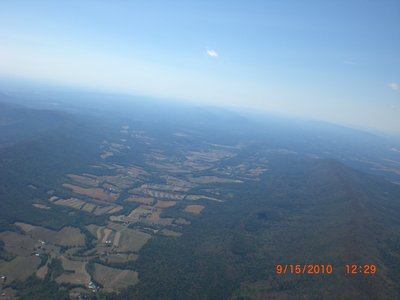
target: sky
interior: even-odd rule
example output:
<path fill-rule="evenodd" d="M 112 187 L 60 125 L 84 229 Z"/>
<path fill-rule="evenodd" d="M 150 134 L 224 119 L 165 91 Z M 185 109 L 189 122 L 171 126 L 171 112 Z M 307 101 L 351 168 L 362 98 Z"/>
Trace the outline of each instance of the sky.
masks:
<path fill-rule="evenodd" d="M 266 1 L 205 0 L 199 1 L 150 0 L 142 1 L 85 1 L 45 1 L 1 0 L 0 5 L 0 77 L 30 79 L 94 89 L 172 99 L 217 106 L 244 107 L 343 124 L 358 128 L 372 129 L 400 134 L 400 1 L 373 0 L 299 1 L 295 0 Z"/>

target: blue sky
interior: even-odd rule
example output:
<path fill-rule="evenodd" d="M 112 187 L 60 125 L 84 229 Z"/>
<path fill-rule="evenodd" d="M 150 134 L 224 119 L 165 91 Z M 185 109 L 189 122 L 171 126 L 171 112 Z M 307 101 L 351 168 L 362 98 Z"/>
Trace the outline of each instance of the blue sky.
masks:
<path fill-rule="evenodd" d="M 265 1 L 40 1 L 15 1 L 1 0 L 0 5 L 0 75 L 15 78 L 33 79 L 104 90 L 177 99 L 226 106 L 243 106 L 344 124 L 360 128 L 368 128 L 400 133 L 400 1 Z"/>

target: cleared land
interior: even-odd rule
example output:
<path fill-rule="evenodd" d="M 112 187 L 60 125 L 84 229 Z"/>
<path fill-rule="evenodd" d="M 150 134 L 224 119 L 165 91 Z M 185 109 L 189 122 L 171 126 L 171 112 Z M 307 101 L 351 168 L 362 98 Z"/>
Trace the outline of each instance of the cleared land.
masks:
<path fill-rule="evenodd" d="M 143 222 L 144 223 L 152 225 L 160 225 L 165 226 L 172 225 L 172 222 L 175 220 L 172 218 L 161 218 L 161 210 L 155 210 L 157 211 L 153 211 L 152 214 L 147 217 Z"/>
<path fill-rule="evenodd" d="M 182 233 L 174 231 L 167 229 L 162 229 L 160 232 L 162 235 L 170 237 L 179 237 L 183 234 Z"/>
<path fill-rule="evenodd" d="M 109 206 L 103 207 L 97 206 L 93 213 L 96 215 L 100 215 L 105 214 L 115 213 L 123 209 L 121 208 L 123 207 L 116 205 L 118 206 Z"/>
<path fill-rule="evenodd" d="M 53 203 L 57 205 L 67 206 L 68 207 L 79 210 L 85 211 L 89 213 L 92 213 L 96 215 L 108 214 L 112 214 L 117 212 L 123 209 L 122 206 L 116 205 L 100 206 L 92 203 L 88 203 L 82 200 L 74 198 L 66 199 L 60 199 L 56 197 L 59 200 L 54 200 Z"/>
<path fill-rule="evenodd" d="M 113 246 L 118 247 L 120 243 L 120 240 L 122 235 L 120 231 L 117 231 L 114 236 L 113 245 Z"/>
<path fill-rule="evenodd" d="M 92 198 L 107 202 L 113 202 L 117 200 L 118 196 L 118 194 L 105 192 L 103 189 L 99 188 L 85 188 L 78 186 L 70 184 L 65 183 L 63 186 L 73 191 L 74 193 L 86 196 Z"/>
<path fill-rule="evenodd" d="M 86 268 L 86 262 L 69 260 L 63 257 L 61 257 L 62 265 L 63 269 L 68 272 L 64 273 L 60 276 L 55 279 L 59 283 L 65 283 L 81 285 L 87 285 L 90 281 L 90 276 L 86 271 L 85 266 Z"/>
<path fill-rule="evenodd" d="M 122 232 L 122 233 L 119 244 L 119 248 L 121 252 L 139 252 L 139 251 L 147 242 L 151 237 L 152 236 L 148 234 L 134 229 L 127 229 Z"/>
<path fill-rule="evenodd" d="M 19 227 L 28 235 L 37 240 L 41 240 L 55 245 L 66 246 L 84 246 L 85 238 L 78 228 L 70 227 L 63 227 L 59 232 L 55 231 L 45 228 L 24 223 L 18 223 L 14 223 Z"/>
<path fill-rule="evenodd" d="M 45 265 L 39 268 L 36 272 L 37 273 L 35 273 L 38 278 L 43 279 L 44 279 L 46 275 L 48 272 L 48 267 L 46 263 Z"/>
<path fill-rule="evenodd" d="M 134 202 L 143 204 L 152 205 L 155 201 L 155 199 L 154 198 L 138 197 L 130 197 L 126 199 L 125 198 L 125 202 Z"/>
<path fill-rule="evenodd" d="M 238 180 L 236 180 L 227 178 L 223 178 L 215 176 L 201 176 L 199 177 L 189 178 L 190 181 L 194 183 L 201 184 L 220 183 L 241 183 L 244 181 Z"/>
<path fill-rule="evenodd" d="M 40 258 L 33 256 L 25 257 L 19 256 L 9 262 L 3 261 L 0 260 L 0 272 L 1 276 L 7 276 L 6 283 L 10 283 L 15 280 L 24 280 L 28 278 L 32 274 L 35 272 L 40 263 Z"/>
<path fill-rule="evenodd" d="M 189 205 L 183 210 L 186 212 L 188 212 L 194 214 L 200 214 L 205 207 L 201 205 Z"/>
<path fill-rule="evenodd" d="M 177 200 L 181 200 L 184 198 L 184 194 L 173 193 L 150 189 L 139 187 L 141 188 L 136 188 L 129 191 L 133 193 L 147 195 L 153 198 L 170 199 Z"/>
<path fill-rule="evenodd" d="M 96 281 L 103 285 L 104 289 L 109 292 L 113 291 L 117 291 L 119 290 L 135 284 L 138 282 L 138 273 L 134 271 L 118 269 L 104 266 L 100 264 L 95 264 L 94 272 L 93 277 Z"/>
<path fill-rule="evenodd" d="M 160 208 L 166 208 L 170 207 L 175 206 L 177 202 L 175 201 L 160 201 L 160 200 L 156 203 L 155 207 Z"/>
<path fill-rule="evenodd" d="M 14 232 L 7 231 L 0 233 L 0 238 L 5 244 L 4 248 L 6 251 L 18 256 L 30 256 L 34 250 L 35 247 L 38 243 L 38 241 L 28 236 L 24 235 Z"/>
<path fill-rule="evenodd" d="M 219 202 L 222 202 L 222 200 L 215 198 L 207 196 L 201 195 L 187 195 L 185 199 L 186 200 L 192 201 L 203 200 L 207 200 Z"/>
<path fill-rule="evenodd" d="M 103 242 L 101 243 L 106 243 L 109 239 L 110 235 L 114 232 L 111 229 L 105 228 L 103 230 L 103 237 L 101 241 Z"/>
<path fill-rule="evenodd" d="M 51 208 L 47 206 L 42 204 L 37 203 L 33 203 L 32 206 L 36 207 L 36 208 L 48 210 Z"/>
<path fill-rule="evenodd" d="M 95 237 L 97 238 L 97 231 L 99 227 L 100 226 L 93 224 L 91 224 L 87 226 L 86 227 L 91 234 Z"/>
<path fill-rule="evenodd" d="M 69 198 L 71 199 L 60 199 L 53 202 L 58 205 L 67 206 L 76 209 L 81 209 L 82 207 L 85 203 L 84 201 L 74 198 Z"/>
<path fill-rule="evenodd" d="M 93 187 L 97 187 L 99 183 L 99 180 L 95 177 L 96 176 L 92 177 L 93 175 L 89 177 L 90 176 L 76 175 L 72 174 L 68 174 L 67 176 L 74 181 L 80 184 Z"/>
<path fill-rule="evenodd" d="M 153 207 L 149 206 L 141 205 L 135 209 L 130 212 L 128 216 L 123 215 L 115 216 L 111 216 L 110 219 L 111 221 L 124 222 L 136 222 L 146 217 L 150 214 L 151 214 L 152 208 Z"/>
<path fill-rule="evenodd" d="M 180 225 L 189 225 L 191 222 L 185 219 L 181 218 L 178 218 L 173 222 Z"/>
<path fill-rule="evenodd" d="M 93 212 L 93 211 L 96 207 L 97 206 L 91 203 L 86 203 L 81 209 L 84 211 L 91 213 Z"/>
<path fill-rule="evenodd" d="M 130 261 L 135 261 L 138 257 L 138 255 L 134 254 L 128 254 L 119 253 L 115 254 L 110 254 L 104 257 L 100 257 L 102 258 L 100 259 L 106 263 L 126 263 Z"/>

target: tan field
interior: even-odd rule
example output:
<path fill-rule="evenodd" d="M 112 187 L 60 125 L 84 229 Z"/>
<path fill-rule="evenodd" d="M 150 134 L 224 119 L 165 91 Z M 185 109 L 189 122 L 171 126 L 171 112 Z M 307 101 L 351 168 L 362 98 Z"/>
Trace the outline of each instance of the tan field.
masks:
<path fill-rule="evenodd" d="M 161 211 L 161 209 L 158 209 L 154 211 L 142 222 L 144 223 L 152 225 L 154 224 L 157 225 L 167 226 L 172 224 L 174 220 L 173 218 L 162 218 L 160 217 Z"/>
<path fill-rule="evenodd" d="M 37 240 L 25 235 L 20 234 L 15 232 L 6 231 L 0 233 L 0 238 L 5 244 L 4 248 L 6 251 L 19 256 L 30 256 L 34 250 L 35 246 L 39 244 Z"/>
<path fill-rule="evenodd" d="M 91 234 L 95 237 L 97 238 L 97 231 L 99 227 L 100 226 L 93 224 L 91 224 L 87 226 L 86 227 Z"/>
<path fill-rule="evenodd" d="M 191 223 L 191 222 L 187 220 L 182 218 L 179 218 L 175 220 L 174 223 L 181 225 L 187 225 Z"/>
<path fill-rule="evenodd" d="M 70 184 L 63 184 L 64 187 L 69 189 L 73 191 L 74 193 L 83 195 L 92 198 L 107 202 L 113 202 L 117 200 L 118 196 L 118 194 L 112 193 L 106 193 L 103 189 L 99 188 L 85 188 Z"/>
<path fill-rule="evenodd" d="M 219 183 L 242 183 L 242 181 L 240 180 L 236 180 L 227 178 L 223 178 L 214 176 L 202 176 L 200 177 L 190 178 L 189 180 L 192 182 L 200 184 Z"/>
<path fill-rule="evenodd" d="M 92 187 L 97 187 L 99 183 L 99 180 L 95 177 L 91 177 L 79 175 L 69 174 L 67 176 L 74 181 L 80 184 Z"/>
<path fill-rule="evenodd" d="M 26 223 L 19 222 L 15 222 L 14 225 L 18 226 L 23 231 L 26 233 L 27 232 L 29 232 L 35 229 L 36 227 L 36 226 Z"/>
<path fill-rule="evenodd" d="M 103 152 L 100 156 L 102 159 L 106 159 L 106 158 L 114 155 L 114 153 L 109 151 L 107 151 Z"/>
<path fill-rule="evenodd" d="M 120 231 L 117 231 L 114 236 L 113 242 L 113 246 L 118 247 L 120 243 L 120 240 L 122 235 Z"/>
<path fill-rule="evenodd" d="M 46 263 L 45 265 L 39 268 L 36 272 L 37 273 L 35 273 L 38 278 L 43 279 L 44 279 L 48 272 L 48 267 Z"/>
<path fill-rule="evenodd" d="M 128 270 L 123 270 L 104 266 L 99 264 L 95 264 L 94 279 L 101 284 L 102 284 L 105 290 L 110 292 L 113 291 L 117 292 L 119 290 L 135 284 L 138 282 L 138 273 L 134 271 Z"/>
<path fill-rule="evenodd" d="M 213 201 L 219 202 L 223 202 L 222 200 L 215 198 L 202 195 L 187 195 L 185 199 L 185 200 L 194 201 L 201 200 L 201 199 Z"/>
<path fill-rule="evenodd" d="M 99 244 L 97 248 L 102 248 L 97 250 L 99 253 L 104 252 L 104 245 L 100 245 L 100 244 L 104 244 L 108 241 L 112 242 L 113 246 L 118 247 L 120 243 L 120 240 L 122 235 L 120 230 L 124 230 L 124 228 L 119 228 L 115 229 L 109 228 L 103 226 L 99 226 L 92 224 L 87 226 L 87 228 L 92 235 L 95 236 Z M 112 226 L 115 223 L 111 223 Z"/>
<path fill-rule="evenodd" d="M 205 207 L 201 205 L 189 205 L 183 210 L 186 212 L 188 212 L 194 214 L 200 214 L 201 212 Z"/>
<path fill-rule="evenodd" d="M 179 186 L 171 184 L 170 185 L 166 184 L 143 184 L 140 188 L 144 189 L 159 190 L 170 192 L 187 192 L 189 189 L 189 187 Z"/>
<path fill-rule="evenodd" d="M 135 177 L 139 176 L 140 175 L 148 175 L 148 173 L 142 169 L 138 167 L 136 167 L 130 166 L 132 167 L 127 167 L 127 171 L 128 175 Z"/>
<path fill-rule="evenodd" d="M 126 189 L 130 187 L 134 179 L 129 175 L 125 175 L 119 174 L 121 175 L 111 176 L 105 176 L 104 178 L 106 182 L 107 183 L 120 189 Z M 121 169 L 120 172 L 121 173 L 125 174 L 126 172 L 126 170 L 125 169 Z"/>
<path fill-rule="evenodd" d="M 135 261 L 138 257 L 138 255 L 134 254 L 127 254 L 120 253 L 116 254 L 110 254 L 104 257 L 100 257 L 102 258 L 100 259 L 106 263 L 126 263 L 130 261 Z"/>
<path fill-rule="evenodd" d="M 107 227 L 116 231 L 120 231 L 126 228 L 125 227 L 125 226 L 122 225 L 117 223 L 109 222 L 108 221 Z"/>
<path fill-rule="evenodd" d="M 50 209 L 50 207 L 42 204 L 35 203 L 33 204 L 31 205 L 35 207 L 36 207 L 36 208 L 48 210 Z"/>
<path fill-rule="evenodd" d="M 60 199 L 56 196 L 51 196 L 49 199 L 50 202 L 54 202 L 55 200 Z"/>
<path fill-rule="evenodd" d="M 155 190 L 149 189 L 140 188 L 135 191 L 142 193 L 151 197 L 158 198 L 166 199 L 181 200 L 184 198 L 184 195 L 182 194 L 173 193 Z"/>
<path fill-rule="evenodd" d="M 155 202 L 155 199 L 153 198 L 137 197 L 130 197 L 126 199 L 123 201 L 128 202 L 133 202 L 140 203 L 144 204 L 151 205 Z"/>
<path fill-rule="evenodd" d="M 160 201 L 160 200 L 156 203 L 155 207 L 160 208 L 166 208 L 170 207 L 175 206 L 177 202 L 175 201 Z"/>
<path fill-rule="evenodd" d="M 151 214 L 152 208 L 151 206 L 141 205 L 140 206 L 131 211 L 128 215 L 128 216 L 123 215 L 115 216 L 111 216 L 110 219 L 111 221 L 122 222 L 137 222 L 141 219 Z"/>
<path fill-rule="evenodd" d="M 55 204 L 60 205 L 67 206 L 76 209 L 81 209 L 81 207 L 86 203 L 83 201 L 75 198 L 72 198 L 68 199 L 61 199 L 54 201 Z"/>
<path fill-rule="evenodd" d="M 93 213 L 96 215 L 109 214 L 115 213 L 123 209 L 121 208 L 123 207 L 116 205 L 118 206 L 107 206 L 103 207 L 97 206 Z"/>
<path fill-rule="evenodd" d="M 88 211 L 86 212 L 92 213 L 93 211 L 96 207 L 97 206 L 91 203 L 86 203 L 81 209 L 84 211 Z"/>
<path fill-rule="evenodd" d="M 109 240 L 110 236 L 113 232 L 111 229 L 105 228 L 103 230 L 103 237 L 101 241 L 102 243 L 106 243 Z"/>
<path fill-rule="evenodd" d="M 33 226 L 29 224 L 23 223 L 14 223 L 19 227 L 28 235 L 37 240 L 42 240 L 48 243 L 56 245 L 65 246 L 84 246 L 84 236 L 78 228 L 70 227 L 63 227 L 59 232 L 55 231 L 42 227 L 37 226 Z"/>
<path fill-rule="evenodd" d="M 90 299 L 90 293 L 92 293 L 82 287 L 78 287 L 76 288 L 72 288 L 69 292 L 69 297 L 68 299 L 72 300 L 89 299 Z"/>
<path fill-rule="evenodd" d="M 64 273 L 60 276 L 56 278 L 56 282 L 61 283 L 74 284 L 87 285 L 90 281 L 90 276 L 86 271 L 85 266 L 86 268 L 86 262 L 69 260 L 63 257 L 61 257 L 62 265 L 65 271 L 71 271 L 73 272 Z"/>
<path fill-rule="evenodd" d="M 118 206 L 115 206 L 106 213 L 108 214 L 113 214 L 118 212 L 123 209 L 123 207 L 116 205 Z"/>
<path fill-rule="evenodd" d="M 221 159 L 229 157 L 231 157 L 234 155 L 230 152 L 221 150 L 213 150 L 211 151 L 204 152 L 194 151 L 189 151 L 190 155 L 186 157 L 189 159 L 187 160 L 194 161 L 211 162 L 215 162 Z"/>
<path fill-rule="evenodd" d="M 154 167 L 160 170 L 166 171 L 170 173 L 179 174 L 189 173 L 189 171 L 184 169 L 184 168 L 177 166 L 176 164 L 163 162 L 164 163 L 158 163 L 151 161 L 146 161 L 146 164 L 150 166 Z"/>
<path fill-rule="evenodd" d="M 40 258 L 33 256 L 25 257 L 19 256 L 8 262 L 4 261 L 0 261 L 0 274 L 3 276 L 7 276 L 7 283 L 10 283 L 15 280 L 24 280 L 26 279 L 35 272 L 40 263 Z"/>
<path fill-rule="evenodd" d="M 165 236 L 172 237 L 179 237 L 183 234 L 182 233 L 174 231 L 167 229 L 163 229 L 159 232 Z"/>
<path fill-rule="evenodd" d="M 96 237 L 98 241 L 101 241 L 103 236 L 103 231 L 104 227 L 103 226 L 99 227 L 101 226 L 98 226 L 96 232 Z"/>
<path fill-rule="evenodd" d="M 165 176 L 160 176 L 166 180 L 167 184 L 173 186 L 182 188 L 182 191 L 187 190 L 195 186 L 193 183 L 171 176 L 167 175 Z"/>
<path fill-rule="evenodd" d="M 127 229 L 122 232 L 122 233 L 119 244 L 119 250 L 122 252 L 139 252 L 140 250 L 147 242 L 151 237 L 152 236 L 148 234 L 134 229 Z"/>

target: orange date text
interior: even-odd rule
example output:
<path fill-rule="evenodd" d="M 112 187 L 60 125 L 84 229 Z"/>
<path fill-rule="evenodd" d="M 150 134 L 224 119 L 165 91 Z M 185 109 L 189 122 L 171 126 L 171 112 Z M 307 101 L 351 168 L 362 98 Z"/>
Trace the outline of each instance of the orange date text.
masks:
<path fill-rule="evenodd" d="M 277 275 L 291 274 L 295 274 L 297 275 L 302 274 L 317 275 L 322 274 L 331 275 L 333 272 L 333 266 L 329 264 L 303 264 L 305 265 L 299 264 L 280 264 L 276 265 L 275 270 Z"/>

